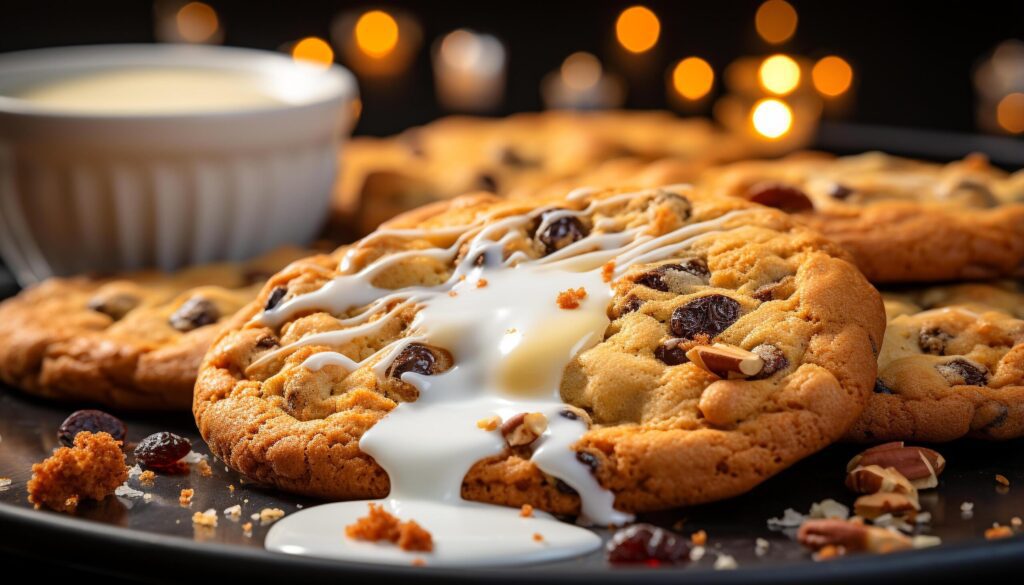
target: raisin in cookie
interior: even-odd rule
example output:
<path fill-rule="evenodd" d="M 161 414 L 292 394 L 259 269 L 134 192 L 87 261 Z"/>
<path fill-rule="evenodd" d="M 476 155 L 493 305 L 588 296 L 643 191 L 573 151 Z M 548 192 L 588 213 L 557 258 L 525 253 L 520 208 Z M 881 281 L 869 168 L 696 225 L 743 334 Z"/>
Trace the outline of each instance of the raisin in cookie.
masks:
<path fill-rule="evenodd" d="M 667 112 L 615 112 L 585 113 L 555 111 L 520 114 L 501 119 L 448 117 L 390 138 L 356 138 L 347 144 L 340 158 L 343 171 L 336 187 L 334 201 L 334 228 L 358 235 L 364 235 L 392 216 L 426 204 L 479 190 L 504 195 L 515 193 L 533 193 L 540 187 L 556 182 L 565 182 L 603 162 L 623 158 L 644 162 L 669 156 L 692 171 L 685 179 L 691 179 L 712 164 L 736 160 L 750 155 L 755 147 L 750 142 L 718 130 L 705 120 L 679 118 Z"/>
<path fill-rule="evenodd" d="M 94 402 L 127 409 L 188 409 L 198 364 L 215 336 L 218 324 L 253 299 L 268 276 L 307 253 L 297 249 L 282 249 L 247 263 L 207 265 L 170 274 L 144 271 L 115 278 L 53 278 L 26 290 L 0 304 L 0 380 L 27 392 L 52 399 Z"/>
<path fill-rule="evenodd" d="M 466 499 L 515 506 L 527 504 L 558 513 L 585 513 L 601 497 L 622 511 L 654 510 L 733 497 L 841 437 L 855 420 L 871 393 L 885 321 L 880 297 L 838 247 L 814 232 L 795 225 L 786 214 L 730 198 L 694 194 L 682 187 L 631 192 L 612 190 L 516 200 L 484 195 L 463 196 L 402 215 L 366 238 L 331 254 L 304 259 L 270 279 L 256 301 L 238 313 L 206 356 L 196 387 L 193 415 L 212 452 L 237 471 L 285 490 L 330 499 L 378 498 L 436 482 L 441 472 Z"/>
<path fill-rule="evenodd" d="M 713 193 L 736 196 L 792 212 L 800 222 L 815 228 L 847 248 L 870 280 L 881 283 L 993 278 L 1021 274 L 1024 266 L 1024 172 L 1011 176 L 990 166 L 984 157 L 976 155 L 943 166 L 874 153 L 838 158 L 804 153 L 775 161 L 754 161 L 738 163 L 709 171 L 700 181 L 701 188 Z"/>
<path fill-rule="evenodd" d="M 989 439 L 1009 439 L 1024 435 L 1024 297 L 1015 283 L 979 284 L 974 283 L 934 287 L 918 291 L 885 294 L 884 298 L 889 322 L 879 359 L 878 380 L 865 412 L 849 434 L 850 438 L 862 441 L 890 440 L 947 441 L 966 436 Z"/>

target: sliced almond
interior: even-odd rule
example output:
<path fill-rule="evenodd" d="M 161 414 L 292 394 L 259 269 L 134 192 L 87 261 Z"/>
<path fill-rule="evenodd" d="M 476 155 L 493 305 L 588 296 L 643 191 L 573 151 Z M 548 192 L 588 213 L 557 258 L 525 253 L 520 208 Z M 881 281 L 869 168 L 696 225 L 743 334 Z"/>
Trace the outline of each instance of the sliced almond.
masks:
<path fill-rule="evenodd" d="M 726 379 L 745 378 L 759 374 L 764 366 L 764 360 L 756 354 L 738 347 L 721 343 L 717 343 L 711 346 L 703 345 L 694 347 L 687 352 L 686 356 L 699 367 L 720 378 Z"/>
<path fill-rule="evenodd" d="M 874 519 L 885 514 L 891 514 L 895 516 L 904 516 L 915 513 L 920 510 L 920 505 L 915 494 L 908 494 L 879 492 L 859 497 L 854 504 L 854 511 L 860 517 L 868 519 Z"/>

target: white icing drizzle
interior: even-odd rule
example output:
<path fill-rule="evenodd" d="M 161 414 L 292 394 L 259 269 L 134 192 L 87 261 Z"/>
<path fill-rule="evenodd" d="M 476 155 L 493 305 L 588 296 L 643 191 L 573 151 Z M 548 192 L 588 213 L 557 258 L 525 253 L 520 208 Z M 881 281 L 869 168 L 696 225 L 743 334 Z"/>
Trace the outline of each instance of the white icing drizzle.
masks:
<path fill-rule="evenodd" d="M 481 507 L 461 500 L 463 479 L 476 462 L 503 453 L 507 446 L 499 430 L 487 431 L 477 428 L 477 421 L 498 415 L 503 421 L 521 412 L 541 412 L 548 418 L 548 429 L 533 445 L 531 461 L 545 473 L 564 482 L 580 494 L 582 521 L 603 525 L 627 523 L 633 517 L 614 509 L 614 494 L 603 488 L 572 448 L 588 430 L 582 421 L 565 417 L 559 389 L 564 370 L 573 357 L 600 341 L 609 323 L 606 310 L 614 294 L 600 267 L 614 261 L 614 276 L 621 275 L 633 265 L 673 257 L 699 239 L 713 235 L 729 220 L 748 211 L 735 211 L 710 221 L 687 225 L 655 238 L 639 227 L 585 237 L 536 261 L 517 251 L 503 260 L 504 248 L 540 215 L 539 231 L 561 218 L 584 216 L 642 195 L 630 193 L 590 202 L 583 211 L 545 208 L 487 223 L 484 218 L 473 225 L 445 230 L 441 236 L 455 241 L 448 247 L 394 253 L 377 260 L 358 272 L 337 277 L 317 291 L 296 297 L 256 317 L 257 322 L 278 326 L 300 311 L 318 309 L 339 313 L 363 306 L 356 314 L 338 321 L 350 328 L 311 335 L 261 358 L 259 364 L 310 343 L 335 347 L 378 330 L 410 305 L 418 308 L 406 335 L 359 362 L 341 353 L 328 351 L 312 355 L 301 365 L 315 371 L 335 365 L 349 372 L 369 365 L 380 378 L 408 344 L 421 343 L 449 351 L 455 364 L 445 372 L 429 376 L 406 371 L 401 379 L 419 389 L 418 400 L 400 404 L 364 434 L 359 446 L 389 474 L 392 490 L 386 502 L 390 509 L 433 509 L 441 503 L 447 514 L 476 514 Z M 468 249 L 446 282 L 437 286 L 387 290 L 372 286 L 373 277 L 401 260 L 417 255 L 451 262 L 468 243 Z M 319 550 L 318 545 L 294 530 L 295 518 L 277 531 L 291 536 L 274 540 L 277 551 L 298 552 L 297 538 L 303 540 L 302 551 Z M 587 292 L 577 309 L 561 309 L 555 299 L 561 291 L 580 288 Z M 597 545 L 581 534 L 563 532 L 567 552 Z M 371 237 L 440 237 L 432 230 L 393 230 Z M 415 518 L 429 529 L 451 524 L 446 519 Z M 465 555 L 445 556 L 439 548 L 436 559 L 466 565 Z M 351 269 L 354 253 L 364 240 L 345 253 L 344 267 Z M 352 506 L 338 506 L 339 515 L 351 514 Z M 481 253 L 487 258 L 482 266 L 475 263 Z M 445 538 L 459 540 L 456 534 L 445 532 Z M 371 317 L 387 310 L 386 314 L 370 322 Z"/>

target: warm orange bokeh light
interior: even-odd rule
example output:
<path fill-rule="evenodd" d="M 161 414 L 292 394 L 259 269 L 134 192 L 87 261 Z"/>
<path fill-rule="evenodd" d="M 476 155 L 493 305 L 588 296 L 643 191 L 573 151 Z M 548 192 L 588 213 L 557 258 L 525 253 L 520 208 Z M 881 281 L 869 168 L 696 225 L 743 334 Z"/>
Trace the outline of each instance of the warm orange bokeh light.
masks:
<path fill-rule="evenodd" d="M 576 52 L 566 58 L 561 67 L 561 74 L 564 84 L 568 87 L 575 90 L 588 90 L 597 85 L 601 78 L 602 72 L 602 66 L 599 60 L 592 54 L 585 52 Z"/>
<path fill-rule="evenodd" d="M 703 98 L 711 91 L 714 81 L 714 71 L 708 62 L 698 57 L 688 57 L 678 62 L 672 72 L 672 81 L 674 89 L 683 97 L 690 100 L 697 100 Z"/>
<path fill-rule="evenodd" d="M 756 132 L 762 136 L 771 139 L 780 138 L 789 132 L 793 123 L 793 114 L 791 108 L 785 103 L 780 100 L 772 98 L 759 100 L 754 106 L 751 113 L 751 121 Z"/>
<path fill-rule="evenodd" d="M 217 31 L 219 27 L 218 16 L 212 7 L 202 2 L 190 2 L 179 9 L 175 16 L 177 28 L 182 39 L 187 42 L 199 43 L 209 40 Z"/>
<path fill-rule="evenodd" d="M 829 97 L 836 97 L 846 92 L 852 84 L 853 72 L 851 66 L 843 59 L 837 56 L 827 56 L 818 61 L 812 69 L 812 81 L 818 92 Z"/>
<path fill-rule="evenodd" d="M 661 27 L 659 19 L 651 10 L 643 6 L 634 6 L 622 11 L 616 23 L 616 33 L 619 43 L 630 52 L 641 53 L 651 49 L 658 41 Z"/>
<path fill-rule="evenodd" d="M 334 57 L 333 50 L 327 42 L 317 37 L 306 37 L 295 44 L 292 48 L 291 52 L 292 56 L 295 60 L 313 63 L 327 68 L 333 63 Z"/>
<path fill-rule="evenodd" d="M 397 21 L 389 14 L 380 10 L 373 10 L 365 13 L 357 20 L 355 27 L 355 37 L 358 47 L 366 54 L 375 58 L 383 58 L 392 52 L 398 44 L 399 32 Z"/>
<path fill-rule="evenodd" d="M 773 44 L 780 44 L 790 39 L 795 32 L 797 26 L 798 18 L 796 11 L 786 0 L 768 0 L 759 7 L 755 16 L 755 24 L 758 34 L 767 42 Z"/>
<path fill-rule="evenodd" d="M 779 95 L 786 95 L 793 92 L 799 84 L 801 75 L 799 65 L 790 56 L 779 54 L 767 58 L 762 63 L 758 72 L 759 81 L 766 91 Z"/>
<path fill-rule="evenodd" d="M 1015 134 L 1024 133 L 1024 93 L 1012 93 L 1002 98 L 998 103 L 996 111 L 996 119 L 999 125 L 1006 131 Z"/>

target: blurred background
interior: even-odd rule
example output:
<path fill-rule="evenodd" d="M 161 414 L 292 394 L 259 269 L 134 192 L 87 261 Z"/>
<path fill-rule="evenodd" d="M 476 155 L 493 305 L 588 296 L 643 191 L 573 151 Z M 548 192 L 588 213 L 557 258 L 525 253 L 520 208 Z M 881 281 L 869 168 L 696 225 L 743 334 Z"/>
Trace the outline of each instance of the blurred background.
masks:
<path fill-rule="evenodd" d="M 213 43 L 291 52 L 298 58 L 342 63 L 358 75 L 363 105 L 356 134 L 387 135 L 452 112 L 499 114 L 550 107 L 671 109 L 683 115 L 710 115 L 727 125 L 752 121 L 754 131 L 770 137 L 806 120 L 903 127 L 1020 137 L 1024 124 L 1024 2 L 970 1 L 929 2 L 772 0 L 699 2 L 686 0 L 551 2 L 492 0 L 485 2 L 430 1 L 364 2 L 270 1 L 78 0 L 74 2 L 7 0 L 0 9 L 0 52 L 64 45 L 140 42 Z"/>

